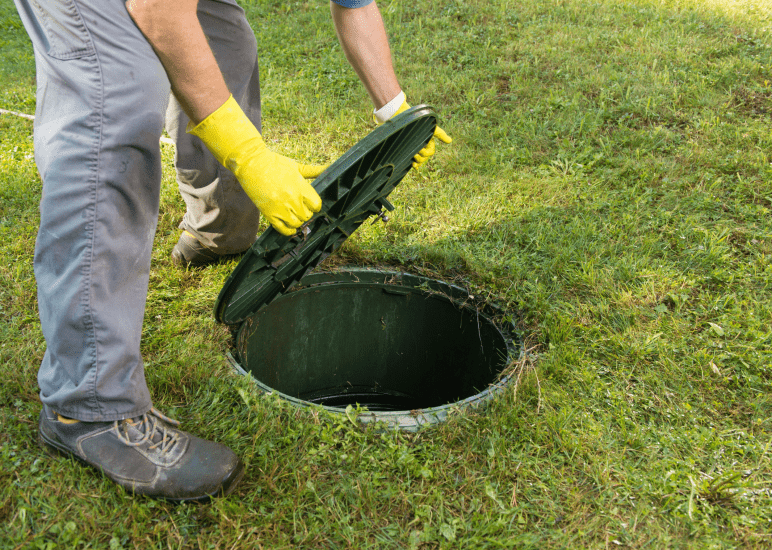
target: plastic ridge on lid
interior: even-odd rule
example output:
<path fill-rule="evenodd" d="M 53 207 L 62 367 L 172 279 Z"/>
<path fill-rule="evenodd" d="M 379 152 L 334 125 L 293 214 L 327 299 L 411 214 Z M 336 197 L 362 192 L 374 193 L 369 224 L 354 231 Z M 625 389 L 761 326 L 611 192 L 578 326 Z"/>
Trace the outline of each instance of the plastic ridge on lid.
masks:
<path fill-rule="evenodd" d="M 322 208 L 294 236 L 286 237 L 270 227 L 256 240 L 226 281 L 215 303 L 215 316 L 218 321 L 231 325 L 239 324 L 286 291 L 334 251 L 365 221 L 372 216 L 385 217 L 385 212 L 395 209 L 386 198 L 412 168 L 413 157 L 432 139 L 438 119 L 431 108 L 425 105 L 418 105 L 407 110 L 377 128 L 351 148 L 317 178 L 312 184 L 322 200 Z"/>

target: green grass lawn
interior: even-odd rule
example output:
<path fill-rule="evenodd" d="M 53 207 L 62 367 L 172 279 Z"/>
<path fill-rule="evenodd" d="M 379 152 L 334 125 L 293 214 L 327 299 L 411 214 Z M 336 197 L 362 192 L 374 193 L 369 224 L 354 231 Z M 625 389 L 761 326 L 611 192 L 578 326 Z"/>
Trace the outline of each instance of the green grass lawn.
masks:
<path fill-rule="evenodd" d="M 224 363 L 230 332 L 212 319 L 213 302 L 234 264 L 180 272 L 169 261 L 184 206 L 175 188 L 171 147 L 164 146 L 164 182 L 143 337 L 148 382 L 158 408 L 182 421 L 184 429 L 229 444 L 248 464 L 247 476 L 235 494 L 206 506 L 176 506 L 130 496 L 70 460 L 49 458 L 36 446 L 37 369 L 45 348 L 38 321 L 32 263 L 41 185 L 33 161 L 31 121 L 0 114 L 0 526 L 0 548 L 772 548 L 772 44 L 772 5 L 766 0 L 445 0 L 417 2 L 383 0 L 380 5 L 389 29 L 396 67 L 410 102 L 432 104 L 455 143 L 442 147 L 426 169 L 409 175 L 390 197 L 396 208 L 388 224 L 365 225 L 330 259 L 336 263 L 385 266 L 451 280 L 508 308 L 534 352 L 519 386 L 483 412 L 456 416 L 442 426 L 413 435 L 356 428 L 354 423 L 259 396 Z M 325 2 L 277 2 L 243 2 L 260 42 L 265 135 L 275 149 L 299 159 L 331 162 L 372 129 L 367 96 L 342 57 Z M 0 0 L 0 108 L 34 114 L 34 57 L 11 0 Z"/>

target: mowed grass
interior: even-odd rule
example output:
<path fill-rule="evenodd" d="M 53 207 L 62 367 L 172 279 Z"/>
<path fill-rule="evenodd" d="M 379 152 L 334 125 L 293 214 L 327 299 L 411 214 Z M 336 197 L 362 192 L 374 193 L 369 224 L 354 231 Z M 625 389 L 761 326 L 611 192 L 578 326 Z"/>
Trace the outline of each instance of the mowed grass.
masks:
<path fill-rule="evenodd" d="M 397 268 L 450 280 L 511 310 L 533 352 L 518 386 L 485 411 L 456 416 L 440 427 L 413 435 L 360 429 L 348 419 L 295 408 L 261 395 L 230 371 L 223 358 L 231 337 L 210 313 L 220 288 L 234 264 L 180 272 L 168 261 L 185 207 L 175 189 L 171 148 L 163 145 L 165 173 L 142 345 L 155 404 L 190 431 L 231 445 L 249 466 L 236 494 L 207 506 L 176 506 L 128 496 L 108 481 L 69 460 L 48 458 L 34 443 L 39 405 L 35 375 L 45 347 L 37 317 L 32 260 L 41 186 L 33 160 L 31 121 L 0 116 L 0 505 L 0 547 L 13 548 L 755 548 L 772 547 L 772 264 L 772 8 L 765 0 L 521 0 L 409 2 L 381 2 L 396 66 L 410 102 L 433 104 L 455 143 L 441 147 L 427 168 L 408 176 L 390 197 L 397 208 L 388 224 L 364 225 L 330 261 Z M 260 43 L 265 137 L 279 152 L 313 162 L 331 162 L 372 129 L 366 95 L 342 56 L 324 3 L 243 2 Z M 0 0 L 0 108 L 34 113 L 34 58 L 11 1 Z"/>

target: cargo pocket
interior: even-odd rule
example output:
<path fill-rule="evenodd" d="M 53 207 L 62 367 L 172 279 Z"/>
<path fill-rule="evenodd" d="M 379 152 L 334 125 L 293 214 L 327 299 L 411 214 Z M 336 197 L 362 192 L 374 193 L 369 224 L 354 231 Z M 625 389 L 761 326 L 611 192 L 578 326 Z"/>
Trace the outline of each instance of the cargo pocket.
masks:
<path fill-rule="evenodd" d="M 87 56 L 94 53 L 94 48 L 88 31 L 78 8 L 74 0 L 29 0 L 29 4 L 32 8 L 40 26 L 41 37 L 46 43 L 44 49 L 49 56 L 63 60 L 72 59 Z"/>

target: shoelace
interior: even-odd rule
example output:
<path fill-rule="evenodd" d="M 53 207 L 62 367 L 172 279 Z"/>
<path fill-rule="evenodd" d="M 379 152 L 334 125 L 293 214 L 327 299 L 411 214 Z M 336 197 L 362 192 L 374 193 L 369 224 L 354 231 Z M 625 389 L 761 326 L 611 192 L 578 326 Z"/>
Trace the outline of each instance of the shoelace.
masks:
<path fill-rule="evenodd" d="M 168 423 L 175 427 L 180 426 L 179 422 L 166 416 L 156 409 L 152 407 L 149 412 L 144 414 L 136 419 L 130 419 L 122 421 L 115 421 L 114 426 L 119 438 L 129 446 L 136 447 L 149 441 L 152 442 L 155 438 L 156 433 L 160 431 L 160 439 L 148 447 L 148 449 L 154 449 L 160 447 L 161 454 L 165 454 L 169 452 L 177 442 L 179 438 L 179 433 L 173 430 L 167 429 L 167 427 L 163 422 Z M 125 427 L 121 430 L 122 423 L 128 423 L 142 433 L 142 437 L 136 441 L 132 441 Z M 158 419 L 164 421 L 159 424 Z"/>

